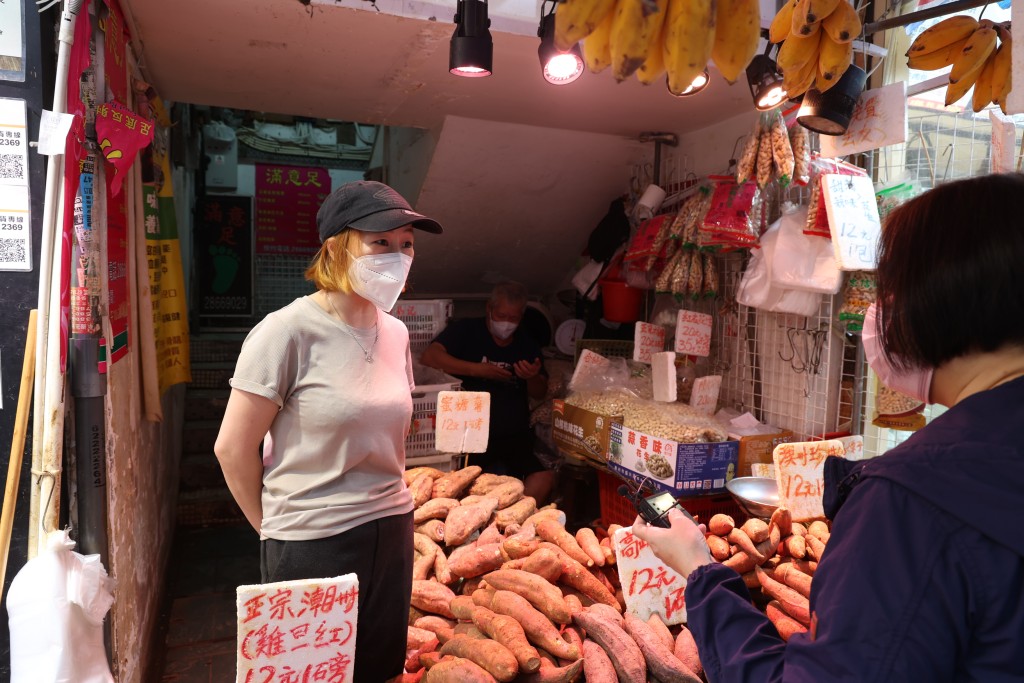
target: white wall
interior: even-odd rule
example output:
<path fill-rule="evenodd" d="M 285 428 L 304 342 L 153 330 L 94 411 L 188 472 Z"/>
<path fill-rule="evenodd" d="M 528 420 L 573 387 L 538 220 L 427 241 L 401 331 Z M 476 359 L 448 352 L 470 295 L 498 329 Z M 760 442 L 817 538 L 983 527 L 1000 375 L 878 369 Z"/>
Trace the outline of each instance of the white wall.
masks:
<path fill-rule="evenodd" d="M 679 144 L 675 151 L 677 156 L 677 164 L 679 168 L 685 168 L 699 176 L 725 172 L 732 157 L 741 153 L 741 146 L 736 144 L 741 138 L 750 134 L 760 114 L 751 105 L 751 110 L 717 124 L 680 137 Z"/>

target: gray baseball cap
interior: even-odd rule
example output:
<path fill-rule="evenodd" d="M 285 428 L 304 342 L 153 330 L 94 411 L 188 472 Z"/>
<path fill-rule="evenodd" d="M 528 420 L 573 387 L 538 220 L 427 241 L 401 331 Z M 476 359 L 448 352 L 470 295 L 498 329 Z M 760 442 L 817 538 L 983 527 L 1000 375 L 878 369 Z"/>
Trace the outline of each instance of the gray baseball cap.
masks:
<path fill-rule="evenodd" d="M 343 185 L 332 192 L 324 201 L 317 213 L 317 225 L 321 242 L 349 227 L 366 232 L 385 232 L 410 224 L 414 227 L 438 235 L 444 231 L 439 223 L 412 210 L 409 204 L 397 191 L 385 184 L 374 181 L 355 181 Z"/>

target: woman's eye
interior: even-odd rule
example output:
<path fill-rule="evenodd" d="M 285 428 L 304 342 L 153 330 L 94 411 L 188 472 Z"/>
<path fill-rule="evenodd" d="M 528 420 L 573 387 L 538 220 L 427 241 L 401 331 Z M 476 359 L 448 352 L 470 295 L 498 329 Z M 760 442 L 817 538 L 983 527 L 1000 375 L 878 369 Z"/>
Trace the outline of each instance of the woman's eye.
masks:
<path fill-rule="evenodd" d="M 406 241 L 405 243 L 404 241 L 402 248 L 405 249 L 411 249 L 415 246 L 414 245 L 412 241 Z"/>

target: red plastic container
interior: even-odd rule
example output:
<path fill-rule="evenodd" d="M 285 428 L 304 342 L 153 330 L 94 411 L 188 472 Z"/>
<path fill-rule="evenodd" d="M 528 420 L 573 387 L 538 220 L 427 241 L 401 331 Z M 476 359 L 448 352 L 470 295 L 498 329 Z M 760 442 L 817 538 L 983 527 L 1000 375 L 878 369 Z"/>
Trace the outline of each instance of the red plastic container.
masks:
<path fill-rule="evenodd" d="M 610 322 L 629 323 L 634 322 L 640 319 L 642 310 L 643 290 L 629 286 L 624 280 L 601 280 L 603 307 L 603 317 Z"/>
<path fill-rule="evenodd" d="M 631 526 L 637 515 L 636 509 L 629 500 L 618 493 L 618 487 L 622 482 L 616 477 L 603 471 L 598 471 L 599 495 L 602 526 L 607 529 L 610 524 Z M 730 515 L 739 525 L 748 518 L 729 493 L 712 495 L 680 498 L 679 502 L 692 515 L 702 522 L 706 522 L 715 514 L 720 513 Z"/>

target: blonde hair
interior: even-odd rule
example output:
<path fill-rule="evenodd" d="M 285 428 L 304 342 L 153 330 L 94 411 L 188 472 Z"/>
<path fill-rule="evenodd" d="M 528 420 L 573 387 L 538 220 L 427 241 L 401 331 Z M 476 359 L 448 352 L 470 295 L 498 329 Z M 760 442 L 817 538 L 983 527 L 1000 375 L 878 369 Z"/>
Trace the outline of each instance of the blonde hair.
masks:
<path fill-rule="evenodd" d="M 351 292 L 352 288 L 348 278 L 348 268 L 352 259 L 350 247 L 358 238 L 356 229 L 347 228 L 324 241 L 321 247 L 305 271 L 304 276 L 306 280 L 312 282 L 318 290 L 332 291 Z"/>

